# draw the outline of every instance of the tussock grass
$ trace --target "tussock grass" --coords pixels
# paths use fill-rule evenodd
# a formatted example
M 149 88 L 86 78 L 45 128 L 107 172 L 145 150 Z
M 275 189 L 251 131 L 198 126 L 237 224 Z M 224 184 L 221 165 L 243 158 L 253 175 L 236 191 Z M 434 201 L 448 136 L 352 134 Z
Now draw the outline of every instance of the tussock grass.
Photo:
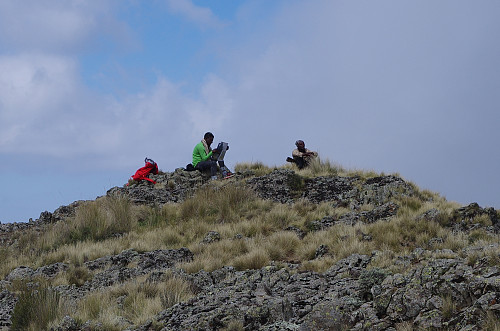
M 208 223 L 227 222 L 233 222 L 238 220 L 240 213 L 244 212 L 247 208 L 251 208 L 252 203 L 257 199 L 255 193 L 246 187 L 238 185 L 229 185 L 221 187 L 207 186 L 199 189 L 194 196 L 181 204 L 180 209 L 180 219 L 187 220 L 194 218 L 201 219 Z
M 262 162 L 259 161 L 255 162 L 247 162 L 237 163 L 235 166 L 234 171 L 236 172 L 240 172 L 251 171 L 253 172 L 255 176 L 261 176 L 266 175 L 272 172 L 272 171 L 277 168 L 272 168 L 265 165 Z
M 78 208 L 75 219 L 70 228 L 69 234 L 69 238 L 71 242 L 87 240 L 97 241 L 109 238 L 113 236 L 129 232 L 137 221 L 133 212 L 131 204 L 127 198 L 123 197 L 105 197 L 95 201 L 86 203 Z
M 237 270 L 259 269 L 269 264 L 270 260 L 270 257 L 268 253 L 264 248 L 260 248 L 256 247 L 256 248 L 245 254 L 239 256 L 234 259 L 232 263 Z
M 338 176 L 346 173 L 346 170 L 339 164 L 334 163 L 327 159 L 321 160 L 319 156 L 310 162 L 309 166 L 303 169 L 298 171 L 300 175 L 308 177 L 325 176 Z
M 410 249 L 417 247 L 429 248 L 429 239 L 437 237 L 445 237 L 449 231 L 441 227 L 438 223 L 430 221 L 416 221 L 408 215 L 404 215 L 396 217 L 389 222 L 378 222 L 371 224 L 368 228 L 369 233 L 377 244 L 377 250 L 381 247 L 386 246 L 395 251 L 400 251 L 402 247 L 407 247 Z
M 269 236 L 266 240 L 264 247 L 265 250 L 269 256 L 270 259 L 276 261 L 292 261 L 296 260 L 296 252 L 301 246 L 301 242 L 295 233 L 287 231 L 280 231 L 282 232 L 277 232 Z
M 61 316 L 61 312 L 62 308 L 60 296 L 53 290 L 44 286 L 31 287 L 24 283 L 21 288 L 17 303 L 12 314 L 11 321 L 12 323 L 11 330 L 18 330 L 22 331 L 27 330 L 36 330 L 47 329 L 48 324 Z
M 166 273 L 164 281 L 153 282 L 147 281 L 147 276 L 143 276 L 137 279 L 113 286 L 105 290 L 92 293 L 88 295 L 80 302 L 78 307 L 72 316 L 76 320 L 83 321 L 92 320 L 102 323 L 105 329 L 122 329 L 127 326 L 143 324 L 152 316 L 182 301 L 185 301 L 193 297 L 192 285 L 188 282 L 172 274 Z

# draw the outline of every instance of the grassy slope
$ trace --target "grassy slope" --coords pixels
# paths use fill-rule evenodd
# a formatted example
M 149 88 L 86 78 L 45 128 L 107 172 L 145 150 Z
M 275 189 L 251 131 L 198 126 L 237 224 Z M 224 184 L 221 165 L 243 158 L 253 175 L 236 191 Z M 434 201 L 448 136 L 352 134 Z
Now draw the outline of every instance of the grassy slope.
M 337 261 L 354 253 L 367 254 L 378 252 L 371 266 L 384 268 L 394 272 L 404 273 L 394 262 L 397 257 L 408 254 L 418 247 L 431 250 L 429 258 L 442 257 L 453 252 L 473 262 L 482 257 L 499 257 L 498 247 L 468 253 L 461 250 L 470 245 L 486 246 L 490 243 L 498 242 L 498 238 L 483 231 L 456 234 L 442 225 L 452 210 L 461 206 L 444 199 L 437 194 L 415 188 L 424 199 L 408 198 L 396 201 L 401 207 L 396 216 L 387 221 L 352 226 L 337 225 L 323 231 L 308 231 L 308 222 L 328 216 L 340 216 L 350 211 L 344 208 L 334 208 L 331 203 L 314 204 L 306 201 L 299 201 L 290 206 L 260 199 L 241 182 L 235 182 L 231 186 L 220 182 L 199 189 L 194 197 L 181 203 L 167 204 L 156 208 L 131 204 L 127 199 L 103 197 L 80 207 L 74 219 L 70 219 L 51 225 L 41 233 L 30 231 L 18 234 L 17 245 L 0 248 L 0 274 L 2 279 L 15 267 L 22 265 L 34 268 L 58 262 L 68 263 L 71 268 L 43 286 L 47 287 L 64 284 L 81 284 L 93 275 L 83 266 L 85 261 L 131 249 L 141 252 L 154 250 L 187 247 L 194 253 L 194 261 L 177 266 L 192 274 L 200 270 L 212 271 L 229 264 L 240 270 L 264 267 L 272 261 L 300 263 L 303 270 L 324 271 Z M 112 329 L 118 319 L 125 318 L 135 324 L 140 324 L 166 307 L 190 297 L 189 286 L 172 276 L 170 287 L 178 289 L 169 295 L 164 285 L 155 285 L 151 288 L 140 280 L 111 288 L 107 291 L 90 295 L 72 310 L 60 302 L 54 316 L 44 323 L 57 324 L 66 313 L 80 321 L 97 320 Z M 302 177 L 313 177 L 321 175 L 357 176 L 367 178 L 381 175 L 373 172 L 346 170 L 327 161 L 314 163 L 309 169 L 298 172 Z M 433 208 L 440 210 L 446 216 L 438 222 L 415 222 L 416 217 Z M 259 176 L 274 170 L 260 163 L 236 165 L 236 171 L 251 169 Z M 210 245 L 200 244 L 208 231 L 220 232 L 221 240 Z M 315 260 L 316 249 L 321 245 L 326 245 L 330 254 Z M 294 232 L 282 230 L 290 225 L 307 232 L 301 241 Z M 123 304 L 130 309 L 117 309 L 117 298 L 124 295 L 128 297 Z M 443 241 L 429 248 L 429 240 L 437 237 Z M 24 294 L 22 286 L 13 284 L 10 289 Z M 365 235 L 372 236 L 372 241 L 362 240 Z M 372 210 L 373 206 L 365 205 L 362 210 Z M 28 325 L 33 321 L 20 321 Z M 242 236 L 244 240 L 233 239 Z M 28 305 L 37 305 L 30 301 Z

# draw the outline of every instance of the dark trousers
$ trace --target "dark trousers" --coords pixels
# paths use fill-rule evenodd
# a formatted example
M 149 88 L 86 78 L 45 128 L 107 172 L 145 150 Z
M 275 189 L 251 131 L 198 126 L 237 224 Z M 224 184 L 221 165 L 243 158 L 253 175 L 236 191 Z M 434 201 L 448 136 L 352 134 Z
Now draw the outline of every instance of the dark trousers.
M 302 157 L 296 157 L 298 156 L 294 157 L 294 161 L 300 170 L 301 169 L 302 169 L 308 165 L 308 162 Z
M 211 176 L 216 176 L 217 172 L 217 165 L 216 161 L 206 160 L 208 161 L 201 161 L 196 165 L 195 169 L 203 172 L 204 171 L 210 169 Z

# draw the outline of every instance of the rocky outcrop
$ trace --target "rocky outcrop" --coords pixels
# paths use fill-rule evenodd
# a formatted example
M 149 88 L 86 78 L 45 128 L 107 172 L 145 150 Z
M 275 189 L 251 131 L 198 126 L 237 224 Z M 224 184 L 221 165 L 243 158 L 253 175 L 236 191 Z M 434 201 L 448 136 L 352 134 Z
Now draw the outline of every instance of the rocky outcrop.
M 152 324 L 161 325 L 167 330 L 218 330 L 235 323 L 247 330 L 383 330 L 394 327 L 404 321 L 412 321 L 418 329 L 478 330 L 478 321 L 488 313 L 500 314 L 500 271 L 499 267 L 470 266 L 462 259 L 440 259 L 416 265 L 406 274 L 393 274 L 377 268 L 369 268 L 372 256 L 356 254 L 340 261 L 324 273 L 300 272 L 295 264 L 284 267 L 270 266 L 257 270 L 237 271 L 229 266 L 211 273 L 201 272 L 194 275 L 183 275 L 199 288 L 200 293 L 188 302 L 180 303 L 162 312 L 152 321 L 134 330 L 152 330 Z M 449 302 L 453 303 L 452 313 L 447 312 Z
M 15 294 L 5 289 L 0 292 L 0 330 L 6 330 L 11 324 L 11 320 L 10 322 L 12 312 L 18 299 Z
M 58 221 L 75 215 L 75 209 L 84 201 L 76 201 L 67 206 L 61 206 L 52 213 L 47 211 L 42 212 L 39 217 L 39 218 L 34 221 L 30 218 L 29 222 L 18 222 L 2 224 L 0 222 L 0 246 L 6 246 L 14 244 L 16 241 L 16 237 L 12 234 L 19 234 L 24 231 L 30 230 L 34 230 L 39 232 L 44 230 L 47 225 L 54 223 Z
M 399 177 L 393 176 L 383 176 L 363 180 L 358 177 L 327 177 L 305 178 L 288 169 L 277 169 L 267 175 L 246 179 L 247 185 L 255 191 L 259 197 L 281 203 L 292 203 L 299 199 L 303 199 L 316 203 L 331 201 L 340 206 L 347 205 L 352 205 L 356 206 L 366 204 L 381 205 L 396 197 L 413 196 L 415 192 L 412 186 Z M 188 172 L 178 168 L 174 173 L 166 173 L 150 176 L 158 183 L 154 185 L 146 181 L 134 182 L 130 185 L 122 187 L 116 187 L 109 190 L 106 195 L 124 195 L 129 197 L 133 202 L 141 204 L 163 204 L 169 202 L 180 202 L 193 195 L 196 189 L 208 183 L 208 178 L 198 171 Z M 245 180 L 248 174 L 236 174 L 235 179 Z
M 54 290 L 71 304 L 75 304 L 88 294 L 99 291 L 145 276 L 148 282 L 163 282 L 168 272 L 190 283 L 195 296 L 160 312 L 143 325 L 124 324 L 127 330 L 216 330 L 227 329 L 262 330 L 396 330 L 401 322 L 408 322 L 418 329 L 480 330 L 483 320 L 489 315 L 500 317 L 500 269 L 497 256 L 484 257 L 475 261 L 462 258 L 473 250 L 481 251 L 484 247 L 467 247 L 461 252 L 431 250 L 443 243 L 443 238 L 431 238 L 428 249 L 418 248 L 409 254 L 395 258 L 395 265 L 405 273 L 396 273 L 377 267 L 376 261 L 381 253 L 375 250 L 370 255 L 354 254 L 337 262 L 325 272 L 303 271 L 301 265 L 277 261 L 261 269 L 240 271 L 228 266 L 211 272 L 201 271 L 191 275 L 179 268 L 179 263 L 193 261 L 194 254 L 187 248 L 141 252 L 131 250 L 85 262 L 81 267 L 89 273 L 78 284 L 54 286 Z M 290 226 L 283 230 L 294 232 L 301 241 L 309 231 L 325 230 L 337 224 L 350 225 L 389 221 L 398 214 L 405 197 L 419 198 L 413 186 L 396 176 L 382 176 L 366 179 L 358 177 L 327 177 L 305 178 L 288 169 L 278 169 L 267 175 L 257 177 L 239 173 L 233 178 L 244 183 L 262 198 L 285 204 L 303 200 L 313 203 L 330 202 L 333 206 L 347 207 L 341 216 L 327 216 L 307 223 L 307 229 Z M 151 177 L 159 184 L 153 185 L 145 181 L 110 189 L 106 195 L 125 195 L 134 203 L 153 205 L 182 201 L 192 196 L 197 189 L 207 184 L 207 178 L 198 172 L 188 172 L 178 169 L 172 173 L 161 173 Z M 481 208 L 475 203 L 446 214 L 434 208 L 414 218 L 415 222 L 437 222 L 456 231 L 468 232 L 481 229 L 497 235 L 500 227 L 498 212 L 492 208 Z M 16 267 L 0 283 L 0 330 L 10 327 L 10 319 L 18 298 L 11 288 L 16 282 L 36 282 L 43 278 L 50 279 L 72 271 L 74 267 L 64 263 L 55 263 L 35 269 L 25 266 Z M 30 229 L 41 231 L 50 224 L 73 216 L 81 202 L 76 202 L 68 206 L 61 207 L 52 213 L 44 212 L 35 222 L 0 225 L 0 243 L 11 244 L 14 239 L 13 233 Z M 92 329 L 90 321 L 76 321 L 67 315 L 56 329 L 62 331 Z M 208 231 L 201 241 L 200 245 L 212 245 L 222 239 L 217 231 Z M 333 255 L 326 245 L 319 245 L 314 255 L 315 263 Z M 373 240 L 369 235 L 358 233 L 363 240 Z M 433 254 L 448 258 L 428 259 Z M 240 234 L 235 240 L 246 240 Z M 499 247 L 488 247 L 492 252 Z M 362 210 L 371 205 L 371 210 Z
M 355 212 L 350 212 L 341 216 L 342 217 L 337 218 L 330 216 L 325 217 L 320 220 L 312 221 L 309 225 L 310 229 L 315 231 L 322 230 L 326 229 L 334 225 L 339 224 L 354 225 L 359 222 L 367 223 L 373 223 L 380 220 L 384 220 L 396 215 L 399 208 L 399 206 L 391 201 L 387 203 L 377 207 L 370 211 Z
M 123 187 L 115 187 L 107 191 L 107 196 L 122 195 L 126 196 L 135 203 L 152 205 L 157 204 L 164 204 L 168 202 L 180 202 L 193 195 L 196 189 L 208 182 L 208 178 L 198 171 L 187 171 L 180 168 L 171 173 L 161 173 L 157 175 L 150 175 L 150 178 L 158 182 L 155 185 L 147 181 L 139 181 L 141 182 L 132 181 Z
M 484 227 L 490 227 L 490 230 L 498 233 L 500 230 L 500 219 L 498 214 L 494 208 L 482 208 L 476 203 L 472 203 L 467 206 L 454 210 L 450 218 L 449 225 L 456 231 L 462 231 L 469 232 L 469 231 Z

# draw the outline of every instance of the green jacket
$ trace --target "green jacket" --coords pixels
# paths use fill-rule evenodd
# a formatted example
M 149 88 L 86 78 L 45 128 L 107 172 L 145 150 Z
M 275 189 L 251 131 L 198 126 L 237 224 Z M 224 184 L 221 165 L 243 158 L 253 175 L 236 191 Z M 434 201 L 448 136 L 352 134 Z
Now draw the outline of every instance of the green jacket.
M 211 151 L 207 154 L 204 147 L 202 142 L 201 141 L 194 147 L 193 154 L 193 159 L 192 164 L 195 168 L 199 162 L 208 160 L 212 155 L 214 153 Z

